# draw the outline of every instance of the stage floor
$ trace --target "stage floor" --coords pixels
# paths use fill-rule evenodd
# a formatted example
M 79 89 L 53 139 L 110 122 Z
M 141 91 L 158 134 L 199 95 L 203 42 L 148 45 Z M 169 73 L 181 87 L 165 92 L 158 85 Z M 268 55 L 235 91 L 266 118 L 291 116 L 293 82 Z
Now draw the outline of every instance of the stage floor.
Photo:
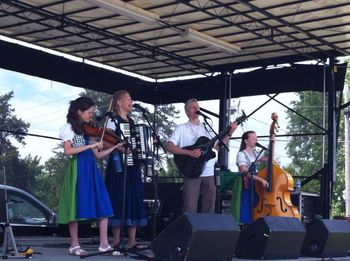
M 57 237 L 16 237 L 16 242 L 20 249 L 24 249 L 29 245 L 34 251 L 32 259 L 39 261 L 67 261 L 76 260 L 80 257 L 72 256 L 68 254 L 69 238 Z M 88 253 L 93 253 L 97 250 L 98 244 L 97 239 L 99 238 L 85 238 L 80 240 L 82 247 L 88 251 Z M 86 260 L 111 260 L 117 258 L 117 260 L 124 261 L 128 260 L 129 261 L 134 259 L 131 253 L 130 256 L 95 256 L 84 258 Z M 350 260 L 350 256 L 346 257 L 326 258 L 299 257 L 298 259 L 285 259 L 290 261 L 297 260 L 309 261 L 330 260 Z M 140 253 L 152 258 L 153 254 L 151 250 L 147 250 Z M 247 261 L 252 259 L 245 259 L 233 258 L 232 261 L 243 260 Z M 1 258 L 3 255 L 1 247 Z M 160 259 L 154 258 L 155 261 Z M 146 258 L 142 260 L 147 260 Z

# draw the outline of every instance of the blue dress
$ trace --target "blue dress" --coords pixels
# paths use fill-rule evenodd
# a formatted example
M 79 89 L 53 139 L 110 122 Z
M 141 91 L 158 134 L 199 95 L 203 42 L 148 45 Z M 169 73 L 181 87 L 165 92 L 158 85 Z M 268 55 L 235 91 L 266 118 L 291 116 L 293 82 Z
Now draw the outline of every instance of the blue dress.
M 249 186 L 250 187 L 246 188 L 242 185 L 241 199 L 240 220 L 239 220 L 241 224 L 248 224 L 252 223 L 252 205 L 254 209 L 258 202 L 258 194 L 256 193 L 255 186 L 255 182 L 251 182 L 252 180 L 253 179 L 249 179 Z M 256 167 L 257 166 L 253 165 L 250 168 L 251 172 L 255 175 L 256 171 Z M 253 194 L 253 199 L 252 197 Z
M 62 224 L 66 224 L 72 221 L 91 219 L 105 218 L 111 216 L 113 213 L 111 204 L 107 190 L 97 165 L 92 150 L 89 149 L 74 155 L 69 160 L 65 175 L 60 197 L 59 208 L 58 223 Z M 82 135 L 76 135 L 71 129 L 70 124 L 67 124 L 61 128 L 60 135 L 63 141 L 71 140 L 72 146 L 79 147 L 87 145 L 88 143 L 87 137 L 83 137 Z
M 252 223 L 252 205 L 254 209 L 258 202 L 258 195 L 255 190 L 255 182 L 249 178 L 249 184 L 246 189 L 243 183 L 242 187 L 241 194 L 240 214 L 239 223 L 242 224 L 248 224 Z M 243 150 L 238 153 L 236 161 L 238 166 L 243 165 L 247 166 L 250 172 L 256 174 L 256 164 L 253 164 L 254 162 L 257 163 L 262 157 L 261 153 L 254 150 L 252 156 L 249 156 L 248 153 Z M 241 181 L 243 182 L 243 177 Z
M 111 201 L 114 213 L 113 217 L 109 218 L 109 225 L 113 227 L 117 226 L 117 227 L 121 226 L 122 220 L 122 214 L 124 190 L 123 185 L 125 176 L 126 178 L 125 203 L 124 224 L 126 226 L 138 227 L 147 225 L 147 220 L 143 200 L 143 188 L 140 164 L 136 162 L 133 166 L 127 166 L 126 173 L 124 168 L 123 157 L 118 151 L 114 151 L 109 157 L 106 172 L 105 182 Z M 120 123 L 129 123 L 117 116 L 116 122 L 117 124 L 115 132 L 117 136 L 121 137 Z M 129 118 L 131 133 L 133 133 L 134 124 L 131 118 Z

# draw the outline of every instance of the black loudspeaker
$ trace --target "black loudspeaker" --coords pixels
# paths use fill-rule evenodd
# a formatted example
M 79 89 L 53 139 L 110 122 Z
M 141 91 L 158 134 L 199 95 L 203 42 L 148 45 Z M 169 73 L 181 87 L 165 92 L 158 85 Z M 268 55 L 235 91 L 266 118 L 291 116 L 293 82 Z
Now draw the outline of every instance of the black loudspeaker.
M 306 256 L 325 257 L 344 257 L 349 255 L 350 247 L 350 224 L 345 220 L 333 220 L 321 219 L 323 220 L 318 220 L 312 224 L 307 228 L 307 233 L 303 245 L 302 250 L 302 254 Z
M 275 259 L 298 258 L 301 252 L 302 244 L 306 234 L 306 231 L 303 225 L 299 219 L 288 217 L 279 217 L 267 216 L 257 219 L 256 221 L 249 225 L 241 231 L 235 254 L 238 258 L 257 259 Z
M 240 229 L 231 214 L 213 214 L 199 213 L 197 214 L 184 214 L 163 230 L 151 243 L 152 250 L 156 258 L 169 259 L 173 261 L 187 260 L 188 261 L 222 261 L 231 260 L 234 254 L 240 231 Z

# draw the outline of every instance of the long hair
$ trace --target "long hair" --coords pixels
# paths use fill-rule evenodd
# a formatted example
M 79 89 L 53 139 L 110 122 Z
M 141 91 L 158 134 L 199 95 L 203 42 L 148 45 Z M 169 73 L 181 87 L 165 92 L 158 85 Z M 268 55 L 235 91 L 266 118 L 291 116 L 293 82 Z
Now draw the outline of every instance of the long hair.
M 83 112 L 95 105 L 92 99 L 88 97 L 80 97 L 75 100 L 71 101 L 70 104 L 68 111 L 67 118 L 67 122 L 71 124 L 73 131 L 77 134 L 82 134 L 83 132 L 83 122 L 80 117 L 78 113 L 79 109 L 82 113 Z
M 125 95 L 129 95 L 131 94 L 127 91 L 125 90 L 121 90 L 116 92 L 115 92 L 113 96 L 113 100 L 112 105 L 113 114 L 115 115 L 120 113 L 119 110 L 119 106 L 117 102 L 122 99 Z
M 254 131 L 247 131 L 245 132 L 244 132 L 241 139 L 241 143 L 239 151 L 243 151 L 246 147 L 245 139 L 246 140 L 247 140 L 250 134 L 255 133 Z

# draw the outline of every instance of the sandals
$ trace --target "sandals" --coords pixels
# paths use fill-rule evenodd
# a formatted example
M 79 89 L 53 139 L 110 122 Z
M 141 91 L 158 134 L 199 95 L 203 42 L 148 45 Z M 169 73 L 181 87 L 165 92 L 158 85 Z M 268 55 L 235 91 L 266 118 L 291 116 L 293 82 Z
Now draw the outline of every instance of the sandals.
M 121 256 L 122 254 L 121 252 L 114 250 L 114 248 L 109 245 L 105 248 L 104 248 L 100 246 L 98 249 L 98 250 L 102 255 L 117 256 Z
M 74 247 L 69 247 L 69 253 L 70 255 L 79 256 L 83 256 L 88 254 L 87 252 L 78 245 Z

